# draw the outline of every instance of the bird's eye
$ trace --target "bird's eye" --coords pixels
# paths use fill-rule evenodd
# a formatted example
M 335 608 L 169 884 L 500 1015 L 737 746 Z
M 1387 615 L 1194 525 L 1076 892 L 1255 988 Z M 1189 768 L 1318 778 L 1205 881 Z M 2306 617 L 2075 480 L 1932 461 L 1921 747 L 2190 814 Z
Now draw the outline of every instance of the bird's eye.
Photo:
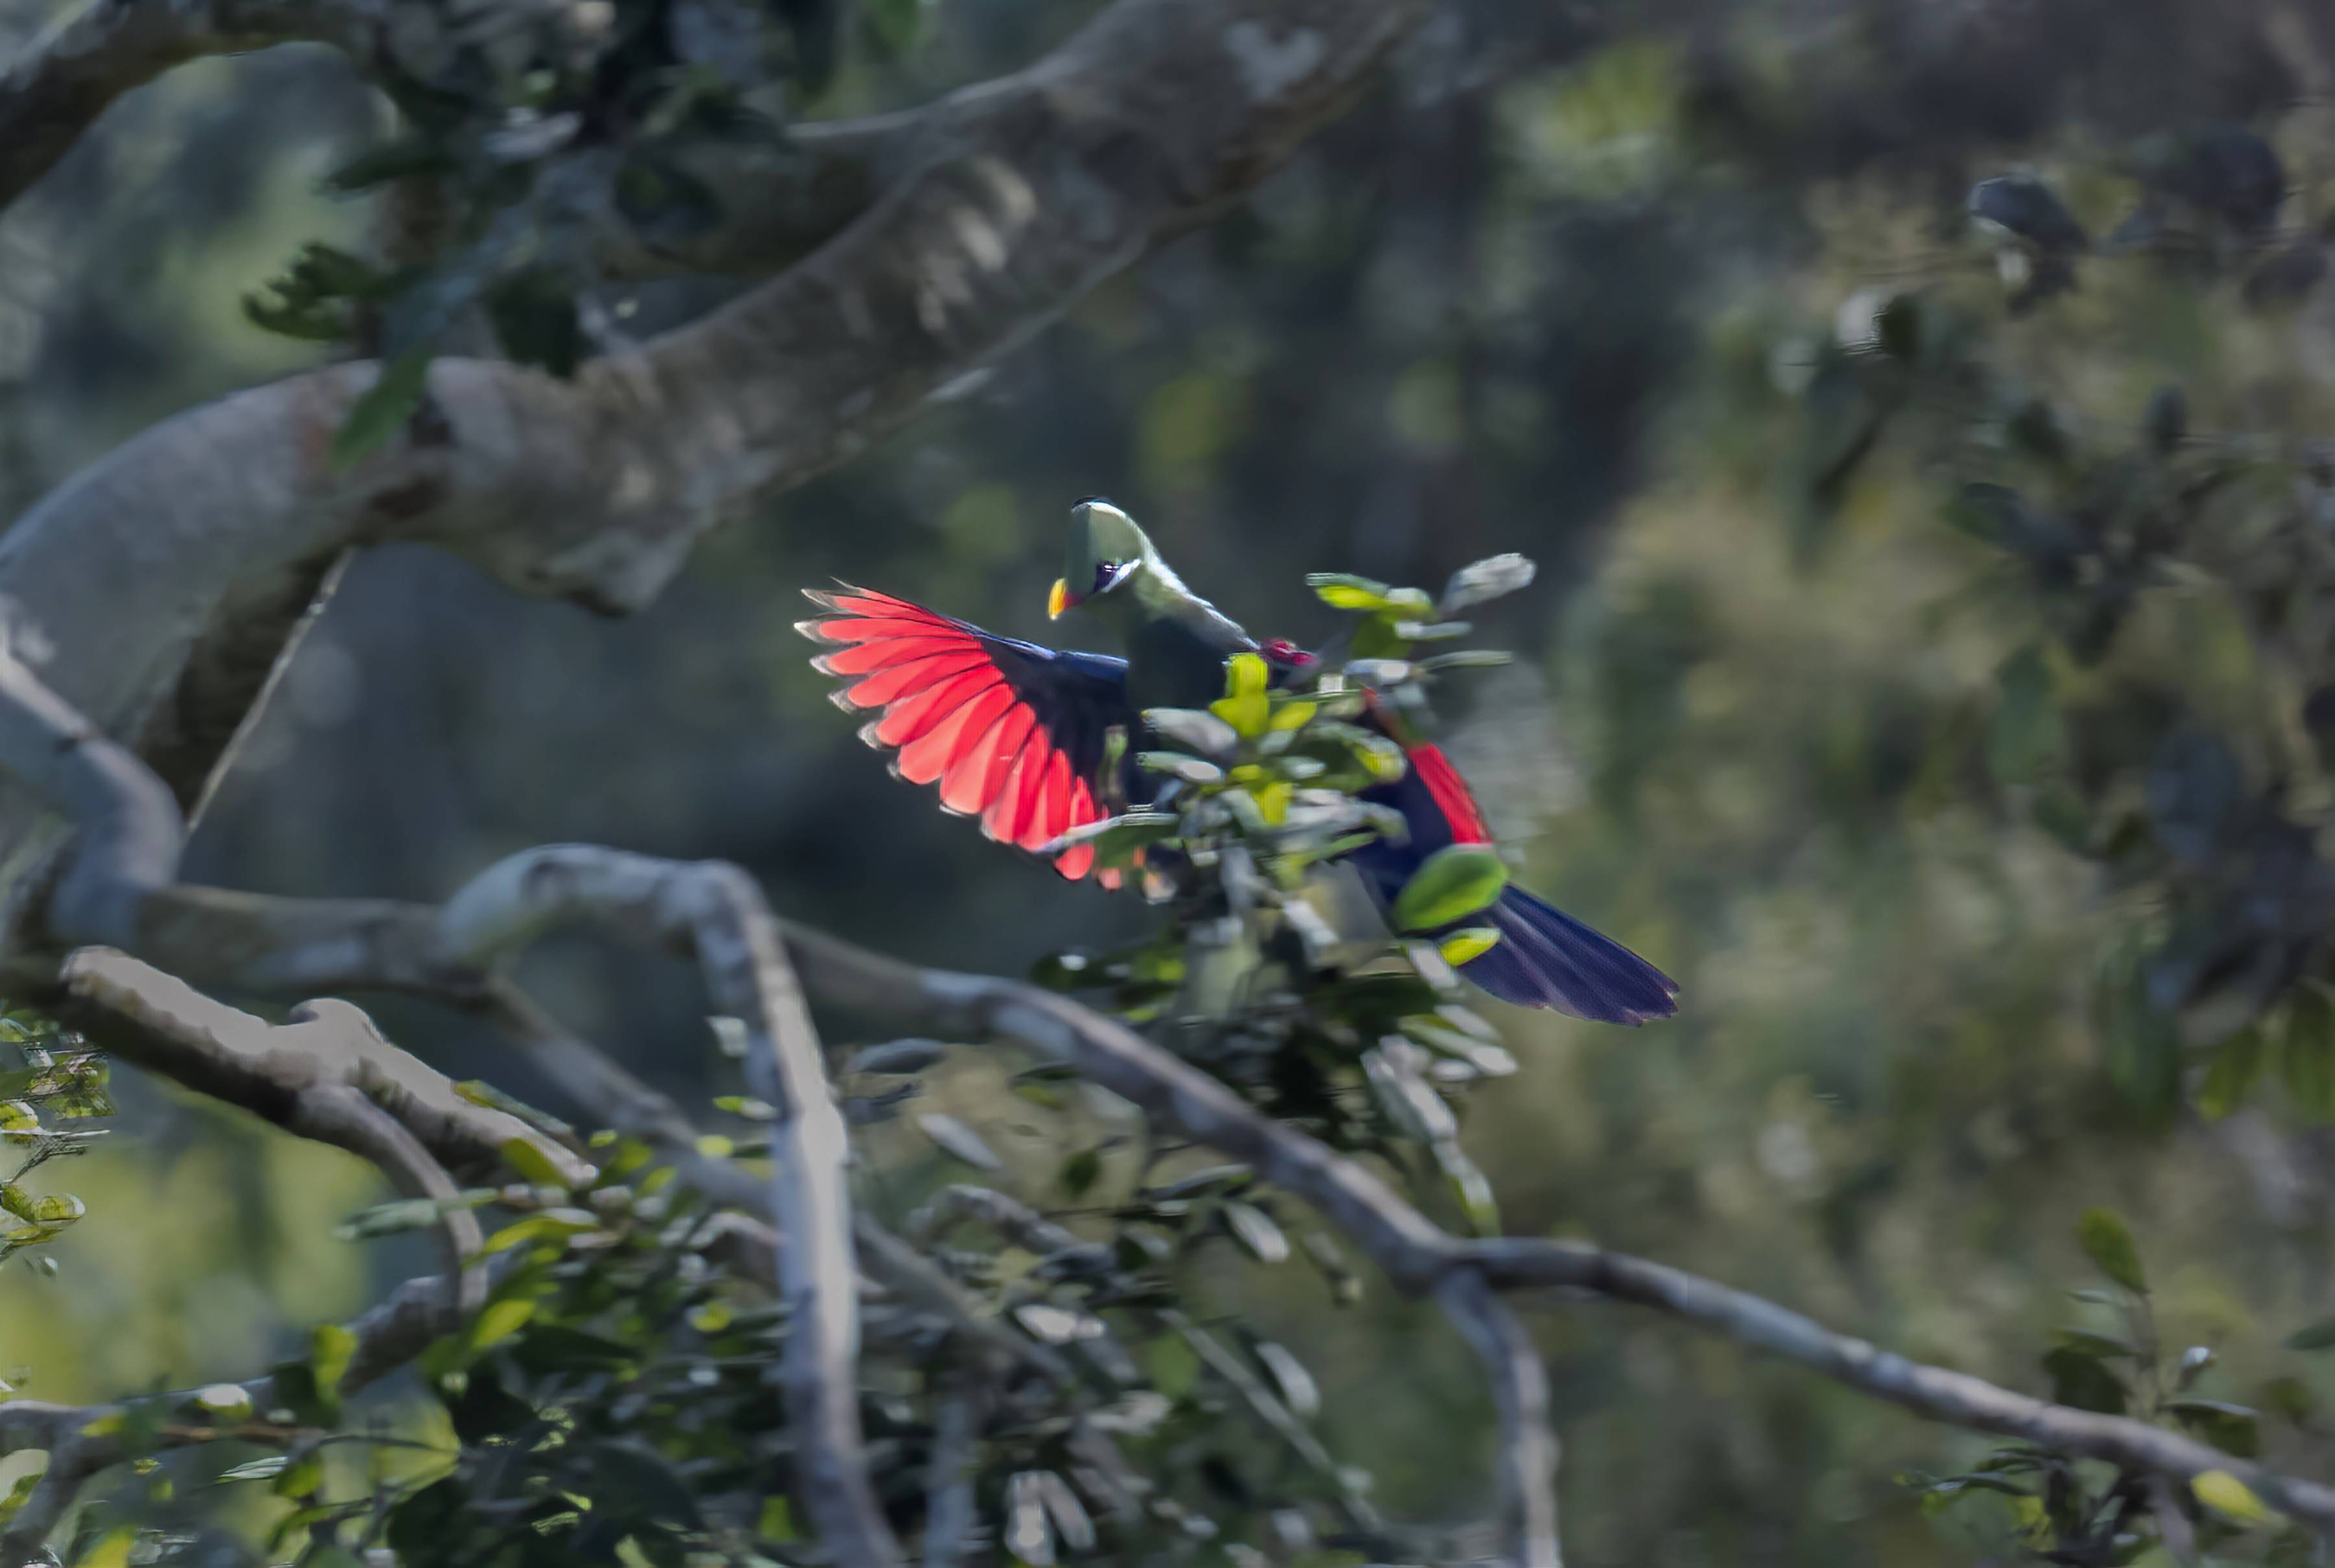
M 1122 569 L 1119 564 L 1104 562 L 1097 564 L 1092 592 L 1100 593 L 1110 587 Z

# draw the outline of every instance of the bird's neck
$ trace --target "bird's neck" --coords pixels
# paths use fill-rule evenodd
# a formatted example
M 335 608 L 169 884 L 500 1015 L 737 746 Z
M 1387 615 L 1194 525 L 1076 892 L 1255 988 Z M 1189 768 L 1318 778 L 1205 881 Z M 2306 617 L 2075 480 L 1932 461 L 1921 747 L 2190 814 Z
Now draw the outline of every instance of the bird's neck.
M 1225 659 L 1253 645 L 1241 629 L 1189 592 L 1164 564 L 1148 560 L 1123 590 L 1104 596 L 1101 605 L 1126 649 L 1129 663 L 1129 689 L 1138 706 L 1199 707 L 1223 694 Z

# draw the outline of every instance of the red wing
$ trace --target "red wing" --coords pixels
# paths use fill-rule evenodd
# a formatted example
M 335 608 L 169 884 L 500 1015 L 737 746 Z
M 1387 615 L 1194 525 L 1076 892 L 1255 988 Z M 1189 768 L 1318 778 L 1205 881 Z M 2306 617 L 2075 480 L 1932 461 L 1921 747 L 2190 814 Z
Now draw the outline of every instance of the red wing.
M 1031 851 L 1106 814 L 1096 799 L 1095 780 L 1101 769 L 1104 733 L 1113 722 L 1133 727 L 1125 694 L 1124 663 L 1090 654 L 1066 653 L 993 634 L 889 595 L 848 587 L 842 593 L 805 592 L 826 614 L 797 624 L 805 636 L 837 646 L 812 661 L 822 673 L 851 678 L 831 699 L 845 709 L 877 712 L 859 733 L 870 746 L 896 750 L 890 766 L 895 776 L 917 784 L 937 784 L 944 810 L 979 818 L 985 836 Z M 1093 866 L 1093 849 L 1082 845 L 1054 857 L 1054 866 L 1066 879 L 1083 877 Z M 1116 887 L 1119 876 L 1107 870 L 1097 880 Z
M 1406 759 L 1450 826 L 1455 844 L 1491 844 L 1494 839 L 1478 806 L 1461 776 L 1438 747 L 1428 743 L 1407 750 Z

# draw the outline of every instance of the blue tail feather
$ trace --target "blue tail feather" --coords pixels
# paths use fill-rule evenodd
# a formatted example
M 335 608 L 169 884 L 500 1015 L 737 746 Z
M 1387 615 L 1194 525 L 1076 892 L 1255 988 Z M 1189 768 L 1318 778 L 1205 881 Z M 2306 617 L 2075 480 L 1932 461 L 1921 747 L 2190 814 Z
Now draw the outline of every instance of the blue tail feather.
M 1659 970 L 1622 945 L 1521 888 L 1511 886 L 1488 911 L 1488 922 L 1502 938 L 1491 950 L 1460 967 L 1462 974 L 1495 996 L 1516 1005 L 1547 1007 L 1586 1020 L 1633 1025 L 1675 1013 L 1678 986 Z M 1484 924 L 1487 916 L 1478 914 L 1466 924 Z

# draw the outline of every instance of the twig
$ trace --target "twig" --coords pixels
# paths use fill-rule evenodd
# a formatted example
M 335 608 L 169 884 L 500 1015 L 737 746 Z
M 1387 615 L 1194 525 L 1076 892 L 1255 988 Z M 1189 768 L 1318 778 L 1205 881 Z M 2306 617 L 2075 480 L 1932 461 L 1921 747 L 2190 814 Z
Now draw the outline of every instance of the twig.
M 935 1433 L 927 1470 L 927 1513 L 924 1544 L 924 1568 L 955 1568 L 964 1555 L 977 1525 L 972 1469 L 982 1423 L 978 1392 L 958 1382 L 944 1388 L 938 1401 L 935 1419 Z
M 1972 1375 L 1919 1363 L 1825 1327 L 1777 1303 L 1659 1263 L 1578 1244 L 1499 1238 L 1463 1244 L 1463 1256 L 1493 1287 L 1505 1291 L 1567 1288 L 1674 1314 L 1743 1346 L 1802 1365 L 1828 1378 L 1946 1424 L 2002 1435 L 2184 1482 L 2214 1469 L 2234 1475 L 2272 1505 L 2324 1531 L 2335 1531 L 2335 1488 L 2280 1475 L 2175 1432 L 2142 1421 L 2077 1409 L 2008 1391 Z
M 1561 1554 L 1555 1487 L 1560 1445 L 1554 1429 L 1547 1377 L 1538 1352 L 1513 1313 L 1476 1270 L 1450 1273 L 1436 1289 L 1437 1299 L 1483 1363 L 1493 1392 L 1500 1432 L 1500 1510 L 1505 1561 L 1529 1568 L 1559 1568 Z

